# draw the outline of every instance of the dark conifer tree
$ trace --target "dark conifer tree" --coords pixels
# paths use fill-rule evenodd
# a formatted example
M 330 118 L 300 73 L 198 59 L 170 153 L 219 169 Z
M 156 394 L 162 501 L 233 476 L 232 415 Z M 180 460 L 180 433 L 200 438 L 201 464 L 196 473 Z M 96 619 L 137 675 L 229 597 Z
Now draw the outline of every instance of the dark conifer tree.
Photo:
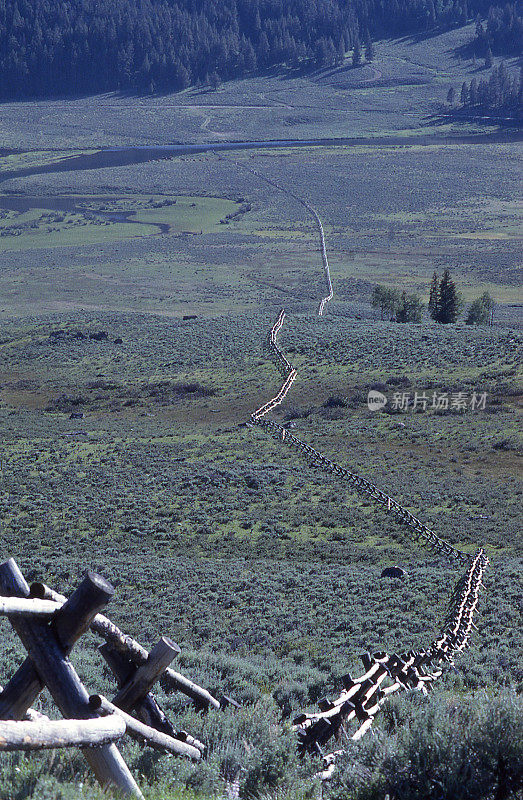
M 472 80 L 470 86 L 463 84 L 461 95 L 461 103 L 466 108 L 472 108 L 479 107 L 485 113 L 490 111 L 497 115 L 501 113 L 503 116 L 520 120 L 523 115 L 523 69 L 519 76 L 512 75 L 503 62 L 498 67 L 493 69 L 488 79 L 483 79 L 478 83 L 476 79 Z
M 353 48 L 352 65 L 354 67 L 359 67 L 362 61 L 361 56 L 361 48 L 360 43 L 358 38 L 356 38 Z
M 470 85 L 468 93 L 469 104 L 474 107 L 477 103 L 478 95 L 477 82 L 476 78 L 473 78 Z
M 370 62 L 375 58 L 375 53 L 373 43 L 369 35 L 366 41 L 365 46 L 365 57 L 366 61 Z
M 438 323 L 443 324 L 448 324 L 456 322 L 459 316 L 461 309 L 461 300 L 454 283 L 450 276 L 449 270 L 445 268 L 439 287 L 439 293 L 438 312 L 435 318 Z
M 429 295 L 428 310 L 430 315 L 432 319 L 437 320 L 439 312 L 439 280 L 438 276 L 436 272 L 434 272 Z

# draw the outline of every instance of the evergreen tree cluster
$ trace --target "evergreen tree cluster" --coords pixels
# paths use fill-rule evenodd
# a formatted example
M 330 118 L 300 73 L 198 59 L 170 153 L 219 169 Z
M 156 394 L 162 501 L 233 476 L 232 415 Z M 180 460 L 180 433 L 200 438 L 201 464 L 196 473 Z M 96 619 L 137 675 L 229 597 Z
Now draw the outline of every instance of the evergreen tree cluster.
M 503 6 L 490 6 L 485 25 L 478 16 L 476 22 L 475 38 L 473 43 L 475 54 L 488 59 L 489 54 L 504 55 L 520 55 L 523 51 L 523 3 L 519 0 L 512 4 L 508 3 Z
M 356 49 L 355 65 L 359 64 L 363 44 L 368 61 L 373 57 L 372 37 L 394 35 L 462 24 L 473 14 L 487 10 L 484 0 L 317 0 L 145 0 L 0 0 L 0 98 L 7 99 L 126 90 L 143 92 L 174 91 L 199 83 L 218 85 L 220 81 L 273 67 L 330 66 L 341 62 L 348 50 Z
M 499 66 L 494 68 L 488 77 L 479 81 L 475 78 L 468 84 L 464 82 L 461 89 L 460 100 L 463 107 L 470 109 L 478 109 L 482 111 L 493 111 L 518 120 L 523 117 L 523 70 L 517 75 L 511 75 L 502 61 Z
M 458 292 L 454 282 L 450 276 L 450 272 L 447 268 L 443 273 L 441 281 L 436 273 L 434 273 L 430 289 L 428 308 L 431 318 L 436 322 L 442 324 L 448 324 L 456 322 L 461 312 L 463 303 L 461 296 Z
M 371 302 L 373 307 L 380 311 L 380 319 L 398 323 L 413 322 L 417 323 L 421 322 L 423 313 L 423 303 L 418 295 L 381 285 L 376 285 L 373 290 Z M 445 268 L 441 280 L 435 271 L 430 288 L 428 307 L 429 315 L 436 323 L 443 324 L 456 323 L 463 309 L 463 299 L 450 275 L 450 271 Z M 495 301 L 487 291 L 482 296 L 471 302 L 465 321 L 467 325 L 492 325 L 495 305 Z

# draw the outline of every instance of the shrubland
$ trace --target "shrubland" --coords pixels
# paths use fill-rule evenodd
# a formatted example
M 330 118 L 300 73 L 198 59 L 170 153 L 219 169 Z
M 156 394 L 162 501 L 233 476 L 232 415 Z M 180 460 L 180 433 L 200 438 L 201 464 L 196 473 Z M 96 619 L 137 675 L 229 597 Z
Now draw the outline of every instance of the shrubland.
M 226 779 L 239 767 L 242 797 L 308 797 L 314 790 L 315 762 L 298 759 L 289 725 L 293 715 L 339 687 L 342 674 L 357 667 L 358 654 L 368 649 L 406 649 L 427 644 L 437 630 L 458 570 L 415 544 L 394 522 L 333 478 L 317 475 L 281 445 L 242 425 L 257 404 L 271 395 L 279 379 L 259 348 L 268 317 L 179 321 L 74 314 L 3 326 L 3 369 L 19 371 L 16 380 L 4 380 L 2 396 L 2 505 L 4 554 L 16 557 L 29 579 L 43 579 L 63 592 L 73 589 L 85 568 L 96 569 L 113 581 L 117 591 L 109 613 L 121 627 L 151 646 L 161 633 L 172 636 L 183 648 L 176 667 L 213 692 L 230 694 L 243 704 L 242 710 L 199 715 L 179 696 L 159 696 L 177 725 L 209 743 L 209 756 L 202 768 L 147 753 L 130 744 L 124 754 L 152 798 L 207 798 L 223 794 Z M 516 523 L 517 483 L 511 473 L 517 458 L 517 373 L 514 360 L 519 333 L 505 329 L 347 321 L 337 317 L 321 321 L 299 316 L 289 319 L 281 344 L 300 370 L 301 386 L 277 414 L 315 446 L 379 485 L 409 507 L 443 537 L 471 552 L 480 543 L 492 559 L 473 645 L 428 699 L 406 697 L 388 706 L 368 740 L 351 747 L 325 797 L 369 798 L 430 796 L 428 786 L 440 785 L 441 797 L 494 797 L 499 785 L 515 786 L 518 762 L 516 709 L 521 681 L 517 616 L 519 560 Z M 5 797 L 97 797 L 81 760 L 63 755 L 35 757 L 5 756 L 2 765 Z M 488 391 L 485 410 L 372 414 L 365 404 L 370 387 L 391 391 Z M 89 690 L 111 693 L 109 677 L 88 640 L 74 658 Z M 2 680 L 14 670 L 21 653 L 8 634 L 3 637 Z M 382 567 L 395 562 L 407 569 L 407 582 L 379 579 Z M 70 408 L 82 408 L 84 418 L 70 420 Z M 92 331 L 106 331 L 107 338 L 89 338 Z
M 29 580 L 42 580 L 68 594 L 88 567 L 105 575 L 117 588 L 107 612 L 121 627 L 151 647 L 162 633 L 176 639 L 183 651 L 173 666 L 216 694 L 227 693 L 243 704 L 240 710 L 200 715 L 179 695 L 158 695 L 174 723 L 209 743 L 209 757 L 199 768 L 125 744 L 124 755 L 150 800 L 204 800 L 225 795 L 226 781 L 239 774 L 241 798 L 292 799 L 317 797 L 317 759 L 298 759 L 290 726 L 294 714 L 339 690 L 343 674 L 361 670 L 359 655 L 367 649 L 397 651 L 428 645 L 438 630 L 459 571 L 436 554 L 420 548 L 387 516 L 335 478 L 315 473 L 283 445 L 244 425 L 254 409 L 274 394 L 280 379 L 262 349 L 262 341 L 282 304 L 289 312 L 280 343 L 298 370 L 298 380 L 275 417 L 318 450 L 377 484 L 447 540 L 470 554 L 481 544 L 491 559 L 471 648 L 450 667 L 429 698 L 407 694 L 388 705 L 367 738 L 350 747 L 324 797 L 343 799 L 516 797 L 520 750 L 521 636 L 518 618 L 521 535 L 517 525 L 520 502 L 520 307 L 516 146 L 510 138 L 464 141 L 475 125 L 435 117 L 450 85 L 470 81 L 476 68 L 461 47 L 473 38 L 473 26 L 434 36 L 380 41 L 372 65 L 322 70 L 310 75 L 268 75 L 171 96 L 82 98 L 75 100 L 3 105 L 3 144 L 32 153 L 2 153 L 2 167 L 12 173 L 4 195 L 51 203 L 82 197 L 88 211 L 134 211 L 141 220 L 179 226 L 167 232 L 135 237 L 136 228 L 55 222 L 65 230 L 1 237 L 18 245 L 2 253 L 0 276 L 0 505 L 4 557 L 14 556 Z M 321 321 L 314 316 L 324 288 L 315 231 L 304 208 L 216 153 L 169 158 L 143 154 L 142 145 L 261 138 L 360 136 L 359 144 L 243 151 L 232 156 L 296 192 L 317 208 L 325 226 L 335 297 Z M 467 304 L 487 292 L 496 302 L 494 326 L 389 322 L 370 306 L 375 284 L 429 301 L 430 279 L 448 267 Z M 101 798 L 79 753 L 57 753 L 40 756 L 4 755 L 0 763 L 0 795 L 7 800 Z M 140 145 L 136 164 L 89 169 L 89 151 L 74 171 L 24 175 L 74 153 L 119 145 Z M 88 635 L 73 657 L 87 689 L 110 695 L 114 687 Z M 4 620 L 0 656 L 0 684 L 14 672 L 23 654 Z M 466 408 L 432 408 L 432 394 L 468 397 Z M 427 408 L 395 409 L 394 396 L 427 396 Z M 369 390 L 384 392 L 389 403 L 374 414 L 366 405 Z M 404 582 L 380 578 L 383 567 L 398 564 L 408 572 Z M 193 219 L 200 207 L 219 204 L 214 219 Z M 485 407 L 470 408 L 472 393 L 485 394 Z M 44 692 L 38 707 L 52 707 Z

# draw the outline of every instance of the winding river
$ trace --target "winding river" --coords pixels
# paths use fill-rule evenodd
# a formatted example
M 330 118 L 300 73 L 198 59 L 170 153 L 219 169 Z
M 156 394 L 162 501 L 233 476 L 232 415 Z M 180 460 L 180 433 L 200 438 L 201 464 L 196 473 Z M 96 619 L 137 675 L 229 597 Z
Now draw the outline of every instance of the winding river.
M 510 130 L 474 135 L 428 135 L 336 138 L 237 141 L 214 143 L 189 144 L 185 143 L 149 146 L 126 146 L 101 149 L 93 153 L 62 158 L 53 163 L 33 166 L 17 170 L 0 172 L 0 183 L 16 178 L 40 174 L 98 169 L 125 166 L 178 156 L 210 152 L 235 151 L 258 149 L 282 149 L 312 147 L 396 146 L 406 146 L 415 144 L 419 146 L 469 144 L 507 144 L 521 141 L 523 135 L 522 131 Z M 21 151 L 3 151 L 5 155 Z

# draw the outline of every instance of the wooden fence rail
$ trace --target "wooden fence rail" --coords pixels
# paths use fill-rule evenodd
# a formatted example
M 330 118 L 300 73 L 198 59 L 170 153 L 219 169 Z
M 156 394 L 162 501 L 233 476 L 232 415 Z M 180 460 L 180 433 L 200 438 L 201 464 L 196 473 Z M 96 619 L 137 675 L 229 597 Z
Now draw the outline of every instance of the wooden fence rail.
M 29 721 L 6 721 L 0 720 L 0 751 L 22 750 L 26 751 L 70 747 L 96 747 L 116 741 L 122 737 L 126 731 L 125 721 L 117 714 L 113 713 L 109 716 L 90 719 L 75 720 L 71 719 L 59 720 L 40 719 Z
M 142 793 L 114 743 L 126 734 L 162 752 L 186 757 L 196 762 L 202 759 L 206 749 L 204 744 L 184 731 L 177 732 L 157 702 L 151 690 L 160 679 L 170 688 L 181 690 L 195 701 L 200 709 L 224 707 L 234 702 L 225 697 L 222 704 L 204 689 L 169 668 L 169 664 L 180 652 L 178 644 L 163 636 L 150 652 L 124 633 L 100 612 L 114 595 L 114 588 L 101 576 L 89 572 L 69 598 L 55 592 L 39 582 L 29 587 L 15 561 L 10 559 L 0 566 L 0 615 L 5 615 L 27 651 L 27 657 L 0 693 L 0 751 L 19 750 L 37 750 L 62 747 L 79 747 L 100 784 L 117 790 L 125 795 L 143 798 Z M 89 628 L 106 639 L 99 650 L 117 679 L 118 687 L 112 702 L 100 695 L 90 695 L 82 683 L 69 657 L 76 643 Z M 30 707 L 45 686 L 64 719 L 52 720 Z
M 97 614 L 90 623 L 91 630 L 101 637 L 117 651 L 121 652 L 137 665 L 144 664 L 149 657 L 148 651 L 134 639 L 121 631 L 112 621 L 102 614 Z M 198 707 L 219 709 L 223 705 L 227 705 L 231 702 L 229 698 L 218 700 L 207 691 L 171 668 L 166 668 L 161 677 L 161 682 L 166 691 L 179 691 L 191 698 Z M 41 582 L 36 582 L 31 585 L 31 597 L 52 600 L 63 603 L 68 599 Z
M 321 780 L 329 780 L 334 773 L 336 758 L 343 750 L 325 754 L 324 745 L 334 736 L 338 741 L 342 735 L 348 738 L 347 725 L 351 720 L 357 720 L 358 728 L 349 738 L 357 742 L 370 728 L 376 715 L 388 697 L 397 691 L 413 689 L 426 693 L 432 684 L 442 673 L 441 664 L 453 662 L 454 654 L 467 648 L 474 623 L 472 617 L 477 607 L 483 574 L 489 562 L 482 548 L 472 557 L 444 541 L 405 508 L 369 481 L 330 460 L 318 451 L 293 435 L 282 425 L 266 418 L 267 414 L 284 401 L 298 373 L 277 345 L 277 337 L 286 316 L 282 308 L 267 337 L 267 346 L 271 359 L 283 378 L 283 383 L 276 395 L 253 412 L 250 419 L 251 424 L 261 427 L 272 436 L 301 452 L 313 466 L 346 479 L 350 486 L 369 497 L 402 524 L 409 526 L 417 540 L 431 547 L 448 558 L 468 563 L 466 572 L 459 580 L 452 594 L 443 630 L 439 636 L 427 649 L 399 654 L 375 653 L 362 655 L 365 673 L 355 680 L 348 674 L 343 678 L 343 690 L 337 699 L 323 698 L 319 703 L 319 712 L 301 714 L 293 721 L 299 740 L 298 750 L 322 755 L 324 761 L 323 768 L 317 775 Z
M 435 680 L 442 675 L 441 665 L 446 662 L 453 664 L 454 655 L 468 648 L 473 625 L 472 617 L 477 607 L 483 574 L 489 562 L 481 548 L 472 560 L 451 598 L 446 623 L 441 633 L 427 649 L 390 655 L 384 652 L 364 653 L 361 658 L 366 672 L 356 680 L 347 674 L 342 680 L 344 689 L 335 700 L 324 698 L 319 701 L 319 712 L 301 714 L 294 719 L 294 728 L 299 738 L 299 751 L 323 755 L 324 765 L 318 776 L 321 780 L 329 780 L 334 773 L 335 753 L 324 754 L 323 747 L 333 737 L 339 741 L 343 735 L 357 742 L 370 728 L 376 715 L 390 695 L 401 690 L 415 690 L 426 693 Z M 358 720 L 358 729 L 349 737 L 346 725 L 352 720 Z
M 285 312 L 282 308 L 267 337 L 267 346 L 271 359 L 284 379 L 283 385 L 275 396 L 252 413 L 250 423 L 261 427 L 271 436 L 297 449 L 308 459 L 312 466 L 343 478 L 357 491 L 364 494 L 396 519 L 399 523 L 410 527 L 418 541 L 435 549 L 449 558 L 468 562 L 470 556 L 449 544 L 438 536 L 410 512 L 368 480 L 334 462 L 312 447 L 290 433 L 285 427 L 274 421 L 265 419 L 269 412 L 282 403 L 297 375 L 296 371 L 277 345 L 277 337 L 285 318 Z
M 220 154 L 219 159 L 228 161 L 238 167 L 247 171 L 284 194 L 292 198 L 306 209 L 313 217 L 318 231 L 320 243 L 320 249 L 327 291 L 327 295 L 322 298 L 319 304 L 318 311 L 318 316 L 322 317 L 326 306 L 333 298 L 333 289 L 327 252 L 323 225 L 318 212 L 307 200 L 293 192 L 275 180 L 261 173 L 256 169 L 245 164 L 224 156 Z

